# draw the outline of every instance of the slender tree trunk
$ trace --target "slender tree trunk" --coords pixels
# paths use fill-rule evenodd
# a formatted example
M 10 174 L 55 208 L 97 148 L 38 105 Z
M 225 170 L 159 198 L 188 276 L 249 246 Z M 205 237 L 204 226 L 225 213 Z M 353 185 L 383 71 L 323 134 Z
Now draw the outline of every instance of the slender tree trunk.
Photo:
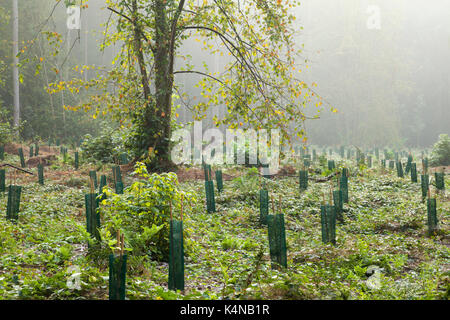
M 156 32 L 155 43 L 155 114 L 158 126 L 158 136 L 156 140 L 155 149 L 159 160 L 159 164 L 162 169 L 169 169 L 174 166 L 170 159 L 171 118 L 171 111 L 173 83 L 173 62 L 171 58 L 174 50 L 170 45 L 170 27 L 167 18 L 166 5 L 164 0 L 154 1 L 153 8 L 155 15 Z
M 53 123 L 52 124 L 53 130 L 54 131 L 49 133 L 49 138 L 52 138 L 52 134 L 54 135 L 56 132 L 56 120 L 54 103 L 52 94 L 49 94 L 49 96 L 51 111 Z M 43 61 L 43 65 L 44 75 L 47 87 L 48 87 L 50 82 L 49 80 L 45 58 Z M 44 56 L 44 52 L 42 48 L 41 42 L 41 38 L 39 37 L 38 39 L 38 43 L 41 57 L 43 57 Z
M 20 100 L 19 93 L 20 95 L 19 86 L 19 71 L 18 66 L 19 62 L 19 58 L 17 57 L 19 53 L 19 19 L 18 4 L 18 0 L 13 0 L 13 13 L 12 17 L 13 23 L 12 22 L 13 28 L 13 76 L 14 98 L 14 114 L 13 112 L 14 120 L 14 127 L 18 128 L 20 121 Z

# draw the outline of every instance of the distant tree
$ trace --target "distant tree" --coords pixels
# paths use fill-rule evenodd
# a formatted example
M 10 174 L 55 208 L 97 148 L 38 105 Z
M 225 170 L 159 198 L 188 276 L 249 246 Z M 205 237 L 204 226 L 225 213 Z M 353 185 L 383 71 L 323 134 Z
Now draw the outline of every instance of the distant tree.
M 49 20 L 50 12 L 57 12 L 59 2 L 52 0 L 41 0 L 37 1 L 19 1 L 19 32 L 20 36 L 19 49 L 19 55 L 20 59 L 18 76 L 20 89 L 20 116 L 21 138 L 29 140 L 38 136 L 44 139 L 51 137 L 53 141 L 57 138 L 78 141 L 85 133 L 96 133 L 91 115 L 64 111 L 63 105 L 77 103 L 82 95 L 66 94 L 64 102 L 61 94 L 52 96 L 44 89 L 49 83 L 61 78 L 60 67 L 64 62 L 68 70 L 71 65 L 78 64 L 77 55 L 68 55 L 66 51 L 60 48 L 64 43 L 64 38 L 57 30 L 66 30 L 66 22 L 65 9 L 62 15 L 56 14 Z M 12 0 L 0 1 L 0 98 L 2 105 L 8 112 L 7 120 L 14 126 L 14 85 L 18 83 L 13 80 L 13 69 L 16 64 L 13 60 L 12 13 Z
M 439 134 L 439 139 L 434 145 L 431 153 L 430 160 L 430 164 L 433 166 L 446 166 L 450 165 L 450 137 L 446 134 L 441 134 L 440 136 Z
M 13 25 L 12 32 L 12 39 L 13 43 L 12 44 L 13 48 L 12 52 L 13 60 L 13 77 L 14 99 L 14 127 L 18 127 L 20 123 L 20 96 L 19 91 L 20 93 L 19 86 L 19 57 L 18 59 L 19 51 L 19 16 L 18 1 L 14 0 L 12 2 L 12 27 Z

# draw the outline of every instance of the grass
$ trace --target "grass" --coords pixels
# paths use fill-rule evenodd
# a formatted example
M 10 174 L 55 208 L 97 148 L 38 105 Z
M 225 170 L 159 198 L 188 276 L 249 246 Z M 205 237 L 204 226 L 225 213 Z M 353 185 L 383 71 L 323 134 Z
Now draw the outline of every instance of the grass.
M 450 217 L 449 194 L 438 196 L 439 233 L 432 237 L 427 236 L 426 206 L 421 200 L 420 184 L 397 178 L 394 170 L 381 174 L 379 168 L 355 170 L 349 180 L 349 204 L 345 205 L 345 223 L 337 225 L 337 246 L 321 244 L 320 205 L 324 197 L 328 200 L 331 183 L 310 183 L 307 191 L 299 193 L 298 177 L 283 177 L 267 181 L 270 197 L 275 200 L 275 205 L 285 216 L 288 257 L 288 269 L 280 271 L 270 269 L 267 228 L 259 223 L 259 207 L 258 200 L 260 179 L 254 169 L 232 167 L 223 171 L 238 178 L 224 182 L 224 191 L 220 194 L 216 193 L 216 213 L 206 214 L 204 181 L 188 181 L 181 184 L 183 189 L 195 193 L 198 199 L 190 215 L 185 217 L 185 292 L 172 292 L 167 289 L 168 263 L 152 261 L 147 257 L 129 255 L 126 299 L 448 299 L 450 287 L 449 221 Z M 6 195 L 0 196 L 0 221 L 0 299 L 108 299 L 107 249 L 91 253 L 87 247 L 88 236 L 85 230 L 84 193 L 88 192 L 88 166 L 81 167 L 78 172 L 73 172 L 70 165 L 58 161 L 46 169 L 46 181 L 44 186 L 39 185 L 36 178 L 18 173 L 17 182 L 24 186 L 18 223 L 6 220 Z M 369 285 L 367 268 L 376 265 L 382 270 L 375 288 Z M 349 161 L 337 161 L 336 165 L 352 167 Z M 72 289 L 67 284 L 76 280 L 80 289 Z M 18 157 L 8 155 L 8 160 L 17 163 Z M 131 181 L 132 177 L 125 177 L 126 185 Z

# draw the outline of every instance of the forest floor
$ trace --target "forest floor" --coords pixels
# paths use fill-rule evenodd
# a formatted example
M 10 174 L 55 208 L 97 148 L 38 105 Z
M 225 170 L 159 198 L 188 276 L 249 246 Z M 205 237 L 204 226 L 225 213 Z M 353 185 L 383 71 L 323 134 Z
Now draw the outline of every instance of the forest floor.
M 152 261 L 149 257 L 130 255 L 128 263 L 126 299 L 448 299 L 450 292 L 450 196 L 448 191 L 437 195 L 439 230 L 434 236 L 427 236 L 427 208 L 421 197 L 420 183 L 412 183 L 409 178 L 398 178 L 394 170 L 381 171 L 377 163 L 374 168 L 355 167 L 354 161 L 341 159 L 336 156 L 337 168 L 350 167 L 349 188 L 349 203 L 345 205 L 345 221 L 336 226 L 336 245 L 321 243 L 320 205 L 335 181 L 316 183 L 311 180 L 306 191 L 300 193 L 295 168 L 289 166 L 278 177 L 266 181 L 271 197 L 285 217 L 287 249 L 287 269 L 273 271 L 270 262 L 267 228 L 259 222 L 259 194 L 261 179 L 256 169 L 233 166 L 224 168 L 224 191 L 216 194 L 216 213 L 206 213 L 203 168 L 183 168 L 178 171 L 181 189 L 193 193 L 197 199 L 184 218 L 185 242 L 185 292 L 174 292 L 167 289 L 168 263 Z M 108 260 L 88 254 L 85 226 L 84 194 L 88 192 L 88 171 L 94 169 L 107 175 L 108 182 L 113 181 L 110 165 L 96 166 L 84 163 L 76 172 L 70 162 L 64 163 L 56 148 L 47 150 L 41 147 L 43 157 L 55 156 L 45 169 L 45 185 L 37 184 L 37 176 L 8 170 L 7 185 L 13 182 L 23 186 L 19 219 L 14 223 L 6 219 L 5 214 L 0 214 L 0 299 L 108 299 Z M 7 151 L 5 162 L 19 166 L 19 157 Z M 6 213 L 7 193 L 0 195 L 0 212 Z M 137 178 L 124 173 L 124 182 L 127 187 Z M 69 284 L 78 281 L 80 286 L 75 288 Z M 36 174 L 36 168 L 30 163 L 30 170 Z M 450 180 L 447 174 L 445 183 L 448 189 Z M 312 174 L 312 178 L 324 176 Z

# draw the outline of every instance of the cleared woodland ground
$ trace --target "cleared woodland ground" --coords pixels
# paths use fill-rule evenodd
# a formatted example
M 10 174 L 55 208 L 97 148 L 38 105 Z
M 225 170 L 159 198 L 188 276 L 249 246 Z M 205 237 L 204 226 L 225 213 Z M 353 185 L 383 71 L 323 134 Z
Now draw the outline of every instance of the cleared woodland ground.
M 189 204 L 193 211 L 184 218 L 185 242 L 185 292 L 172 292 L 167 289 L 168 263 L 152 261 L 148 256 L 129 256 L 126 299 L 408 299 L 448 299 L 450 284 L 450 198 L 448 192 L 438 195 L 438 215 L 440 231 L 436 237 L 427 237 L 427 209 L 421 198 L 420 183 L 411 183 L 409 178 L 397 178 L 394 169 L 381 173 L 377 163 L 373 169 L 355 170 L 354 161 L 337 161 L 337 167 L 347 166 L 352 171 L 349 180 L 349 204 L 345 206 L 345 223 L 337 225 L 337 246 L 323 244 L 321 240 L 320 209 L 324 194 L 329 194 L 331 182 L 316 183 L 311 180 L 307 191 L 299 193 L 298 177 L 282 176 L 266 181 L 272 197 L 278 201 L 281 195 L 281 212 L 285 214 L 288 261 L 288 268 L 283 271 L 272 270 L 270 264 L 267 229 L 259 223 L 259 201 L 260 178 L 256 170 L 237 167 L 225 169 L 224 191 L 220 194 L 216 193 L 216 213 L 206 213 L 204 183 L 198 176 L 199 169 L 184 170 L 186 178 L 181 183 L 181 189 L 195 193 L 197 202 Z M 35 176 L 17 172 L 16 183 L 24 186 L 18 224 L 8 221 L 4 214 L 0 215 L 0 299 L 108 299 L 108 262 L 103 256 L 89 255 L 86 242 L 84 203 L 84 193 L 88 192 L 88 172 L 93 166 L 83 166 L 77 172 L 59 159 L 45 169 L 45 185 L 40 187 Z M 73 281 L 74 270 L 79 270 L 80 290 L 68 288 L 68 280 Z M 6 213 L 7 196 L 0 197 L 0 212 Z M 112 180 L 111 168 L 106 166 L 98 170 L 107 174 L 108 182 Z M 374 265 L 380 270 L 378 279 L 369 278 Z M 17 156 L 7 155 L 7 162 L 19 164 Z M 124 184 L 129 185 L 134 178 L 126 175 Z M 7 173 L 7 184 L 15 177 Z M 448 189 L 449 179 L 447 175 L 446 184 Z

